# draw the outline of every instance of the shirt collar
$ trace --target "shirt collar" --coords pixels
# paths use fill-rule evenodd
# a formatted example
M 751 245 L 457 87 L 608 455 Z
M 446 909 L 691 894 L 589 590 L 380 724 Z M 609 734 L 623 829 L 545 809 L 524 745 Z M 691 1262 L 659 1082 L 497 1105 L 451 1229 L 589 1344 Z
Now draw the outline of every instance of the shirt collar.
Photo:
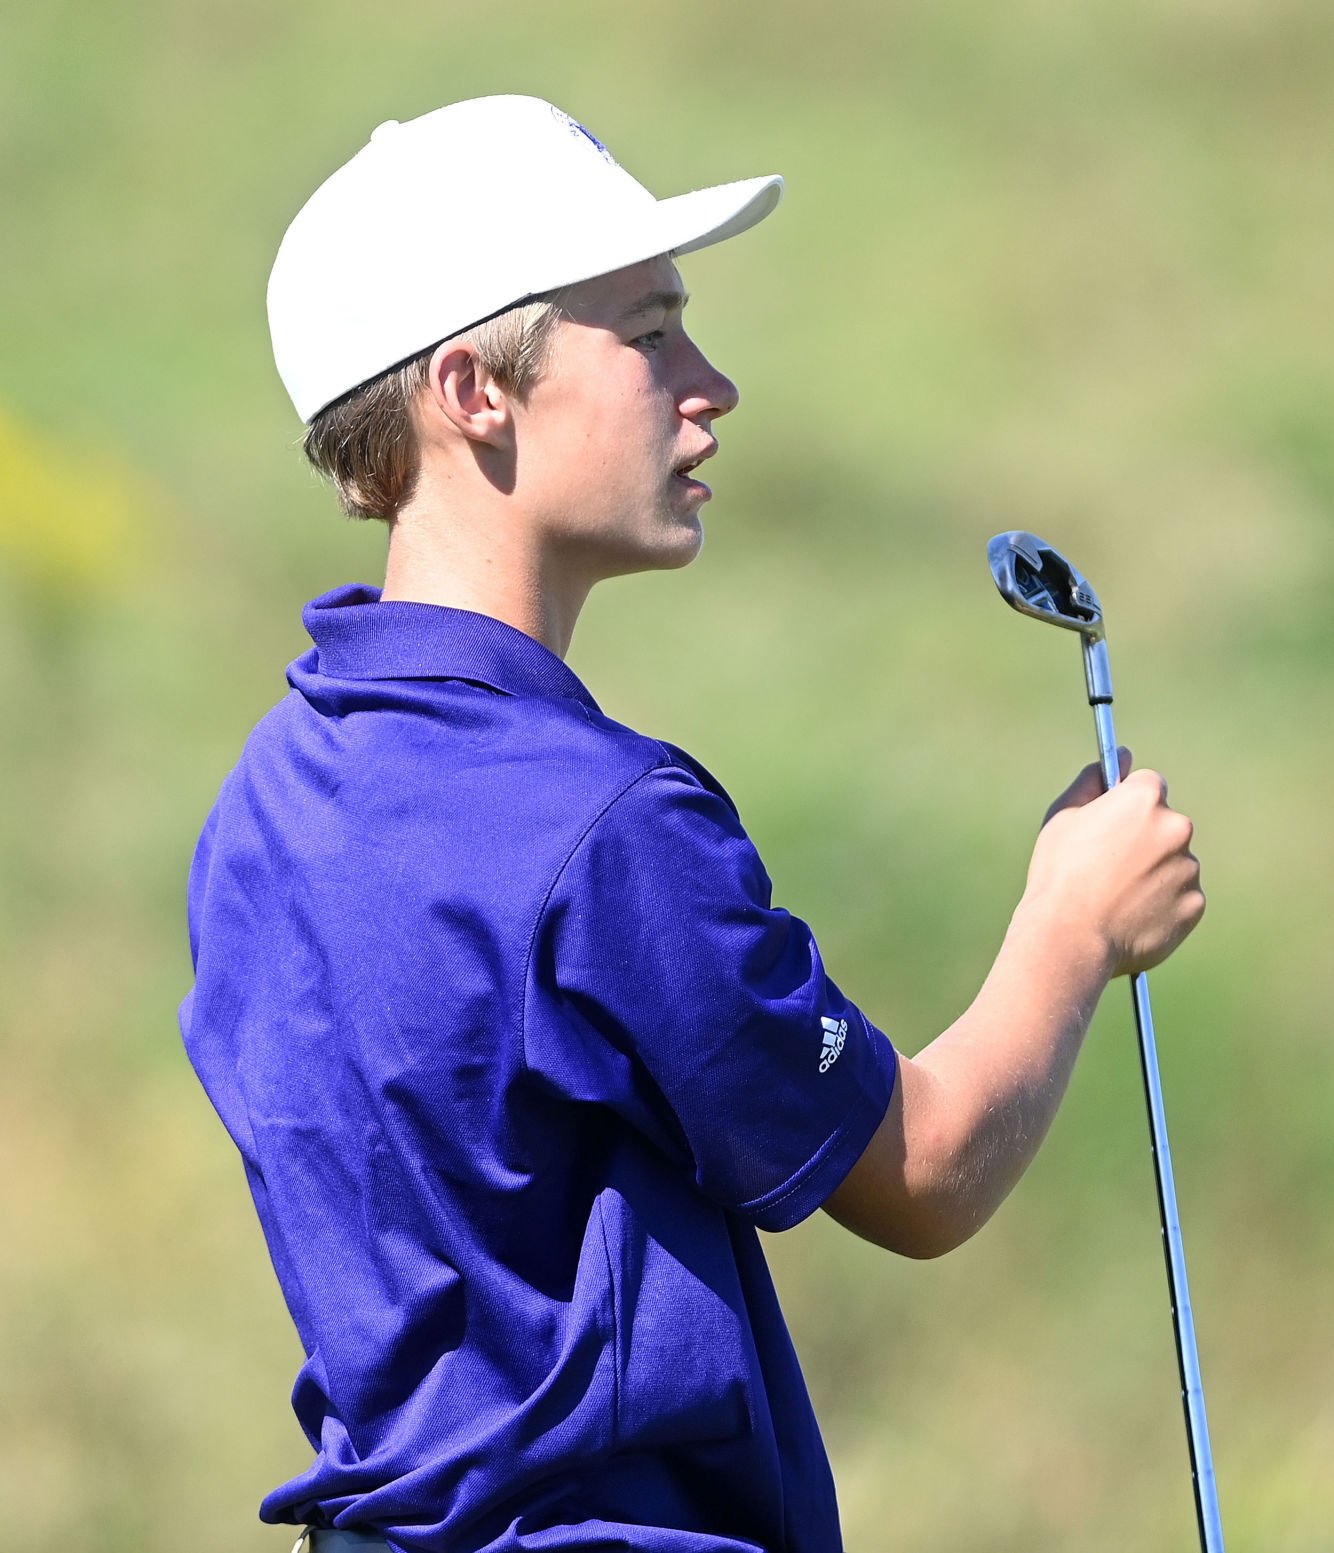
M 337 588 L 311 601 L 303 611 L 303 622 L 315 645 L 320 673 L 334 679 L 355 680 L 422 678 L 459 679 L 481 683 L 505 693 L 569 697 L 596 711 L 594 698 L 561 659 L 530 636 L 490 616 L 435 604 L 402 600 L 382 601 L 379 590 L 360 583 Z

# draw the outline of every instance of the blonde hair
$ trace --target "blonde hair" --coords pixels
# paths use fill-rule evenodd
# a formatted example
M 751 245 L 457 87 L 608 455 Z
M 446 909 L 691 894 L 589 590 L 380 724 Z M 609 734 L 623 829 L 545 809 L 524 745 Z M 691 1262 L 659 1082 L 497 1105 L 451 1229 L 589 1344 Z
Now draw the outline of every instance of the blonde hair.
M 352 518 L 390 520 L 413 495 L 419 470 L 419 447 L 411 409 L 427 383 L 429 363 L 437 346 L 433 345 L 324 407 L 312 418 L 303 437 L 303 453 L 318 472 L 332 482 L 344 513 Z M 475 346 L 480 363 L 502 389 L 523 400 L 540 379 L 546 367 L 555 324 L 563 314 L 558 291 L 521 303 L 467 330 L 457 337 Z

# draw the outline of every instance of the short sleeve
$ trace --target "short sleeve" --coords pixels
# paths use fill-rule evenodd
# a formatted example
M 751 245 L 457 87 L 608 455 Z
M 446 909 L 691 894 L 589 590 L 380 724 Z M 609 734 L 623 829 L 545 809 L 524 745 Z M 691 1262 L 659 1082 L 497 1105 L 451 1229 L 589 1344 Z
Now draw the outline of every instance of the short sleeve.
M 887 1110 L 897 1062 L 890 1043 L 830 979 L 806 923 L 771 904 L 771 882 L 730 801 L 691 771 L 675 765 L 655 768 L 628 787 L 598 818 L 569 857 L 548 899 L 539 936 L 552 992 L 564 1015 L 534 1030 L 528 1055 L 554 1083 L 577 1073 L 581 1099 L 595 1099 L 599 1072 L 610 1090 L 630 1082 L 666 1110 L 700 1191 L 767 1230 L 786 1229 L 819 1208 L 856 1162 Z

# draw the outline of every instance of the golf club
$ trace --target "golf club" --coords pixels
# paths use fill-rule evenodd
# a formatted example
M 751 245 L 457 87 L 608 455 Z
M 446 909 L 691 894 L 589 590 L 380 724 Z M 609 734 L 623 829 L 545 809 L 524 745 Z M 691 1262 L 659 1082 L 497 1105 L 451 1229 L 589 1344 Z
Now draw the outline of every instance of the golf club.
M 1151 1142 L 1202 1553 L 1221 1553 L 1224 1546 L 1169 1147 L 1146 974 L 1134 974 L 1131 985 L 1151 1134 Z M 992 537 L 987 548 L 993 580 L 1005 601 L 1021 613 L 1080 634 L 1088 697 L 1094 712 L 1102 773 L 1108 790 L 1119 782 L 1120 772 L 1111 708 L 1113 695 L 1102 613 L 1098 597 L 1080 573 L 1053 548 L 1029 532 L 1011 531 Z

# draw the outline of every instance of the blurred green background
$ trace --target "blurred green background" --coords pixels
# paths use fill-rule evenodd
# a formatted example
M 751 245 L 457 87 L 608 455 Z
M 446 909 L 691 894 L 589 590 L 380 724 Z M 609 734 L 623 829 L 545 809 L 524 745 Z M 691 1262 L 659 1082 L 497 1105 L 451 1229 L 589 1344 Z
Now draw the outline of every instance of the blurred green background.
M 658 194 L 775 169 L 789 178 L 786 204 L 761 230 L 685 262 L 694 334 L 743 389 L 715 471 L 705 556 L 689 572 L 610 585 L 591 600 L 570 659 L 610 714 L 687 746 L 730 785 L 786 905 L 813 921 L 836 979 L 910 1052 L 966 1007 L 1000 939 L 1046 802 L 1093 753 L 1075 641 L 1020 622 L 994 596 L 983 545 L 997 529 L 1030 527 L 1069 553 L 1096 583 L 1108 615 L 1121 733 L 1196 819 L 1211 909 L 1196 937 L 1154 979 L 1164 1078 L 1225 1522 L 1233 1549 L 1327 1550 L 1334 1507 L 1331 837 L 1334 437 L 1329 306 L 1334 250 L 1334 14 L 1325 0 L 957 0 L 509 5 L 50 0 L 0 19 L 0 578 L 0 783 L 0 1164 L 5 1273 L 0 1291 L 0 1546 L 96 1553 L 286 1549 L 291 1538 L 254 1520 L 261 1494 L 308 1459 L 286 1397 L 299 1358 L 232 1150 L 179 1050 L 174 1008 L 190 982 L 182 890 L 196 830 L 251 723 L 282 693 L 304 599 L 340 581 L 380 578 L 382 532 L 347 524 L 297 456 L 297 426 L 269 360 L 262 299 L 272 252 L 297 205 L 380 122 L 488 91 L 534 91 L 570 109 Z M 834 1459 L 851 1550 L 1165 1550 L 1194 1546 L 1193 1516 L 1133 1030 L 1123 987 L 1111 988 L 1049 1145 L 1012 1201 L 975 1242 L 935 1265 L 898 1263 L 819 1220 L 767 1242 Z

